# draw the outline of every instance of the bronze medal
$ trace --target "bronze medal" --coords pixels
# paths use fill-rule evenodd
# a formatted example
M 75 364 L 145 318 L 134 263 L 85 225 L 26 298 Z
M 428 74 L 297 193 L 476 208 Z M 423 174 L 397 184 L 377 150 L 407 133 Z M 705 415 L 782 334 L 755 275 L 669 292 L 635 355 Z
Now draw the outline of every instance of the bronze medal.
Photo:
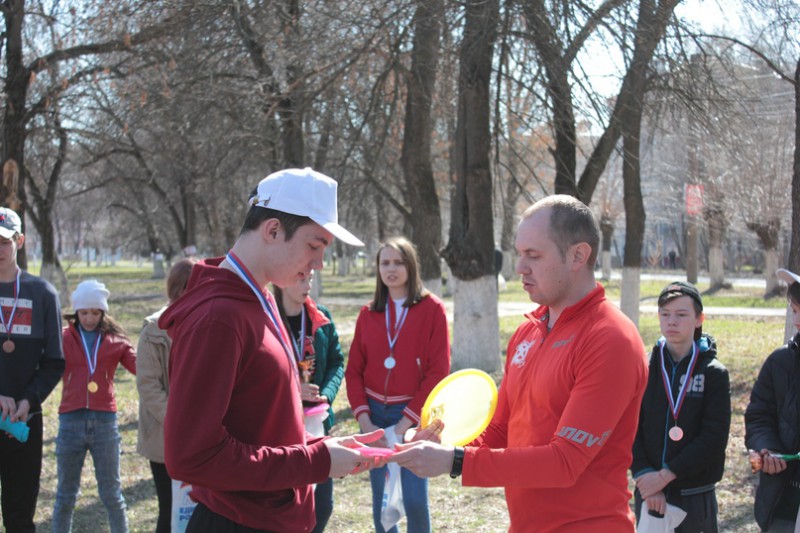
M 670 439 L 676 442 L 681 440 L 683 437 L 683 432 L 681 428 L 676 425 L 669 430 L 668 433 Z
M 99 388 L 97 383 L 93 381 L 90 381 L 87 386 L 88 391 L 91 393 L 95 393 L 97 392 Z
M 15 349 L 15 345 L 13 341 L 9 339 L 7 339 L 7 340 L 3 342 L 2 347 L 4 352 L 9 354 L 13 352 Z

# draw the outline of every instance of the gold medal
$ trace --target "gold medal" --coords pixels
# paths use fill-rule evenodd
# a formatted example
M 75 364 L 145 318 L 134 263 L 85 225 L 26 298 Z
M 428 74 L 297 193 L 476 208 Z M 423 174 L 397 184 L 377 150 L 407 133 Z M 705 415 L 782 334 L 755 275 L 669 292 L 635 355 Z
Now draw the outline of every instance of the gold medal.
M 88 391 L 91 393 L 95 393 L 97 392 L 99 388 L 97 383 L 93 381 L 90 381 L 87 386 Z
M 15 346 L 14 342 L 9 339 L 5 341 L 4 341 L 2 345 L 3 350 L 4 352 L 9 354 L 13 352 L 15 350 Z

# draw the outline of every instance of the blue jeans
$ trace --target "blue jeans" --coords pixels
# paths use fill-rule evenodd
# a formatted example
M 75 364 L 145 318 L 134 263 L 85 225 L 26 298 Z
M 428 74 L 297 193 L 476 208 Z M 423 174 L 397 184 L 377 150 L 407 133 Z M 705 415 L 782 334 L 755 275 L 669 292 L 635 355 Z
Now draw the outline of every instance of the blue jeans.
M 405 468 L 401 468 L 401 482 L 404 508 L 407 520 L 407 533 L 427 533 L 431 531 L 430 517 L 428 505 L 428 480 L 417 476 Z M 373 522 L 377 533 L 397 533 L 397 526 L 385 532 L 380 520 L 387 468 L 383 467 L 370 470 L 370 477 L 372 492 Z M 385 428 L 396 424 L 402 417 L 405 404 L 385 405 L 368 397 L 368 400 L 372 423 L 381 428 Z
M 116 413 L 83 409 L 59 415 L 59 428 L 56 444 L 58 479 L 56 499 L 52 522 L 52 533 L 71 532 L 72 516 L 80 486 L 81 473 L 87 450 L 91 453 L 94 464 L 99 496 L 106 510 L 111 533 L 123 533 L 128 531 L 127 519 L 125 514 L 126 506 L 121 490 L 120 475 L 120 435 L 118 430 Z

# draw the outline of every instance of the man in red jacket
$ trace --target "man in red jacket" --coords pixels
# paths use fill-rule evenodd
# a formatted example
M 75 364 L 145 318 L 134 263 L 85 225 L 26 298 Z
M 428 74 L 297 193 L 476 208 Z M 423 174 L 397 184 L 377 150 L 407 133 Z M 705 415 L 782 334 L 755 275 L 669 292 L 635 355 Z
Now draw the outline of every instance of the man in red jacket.
M 237 241 L 225 257 L 202 261 L 194 266 L 184 294 L 163 312 L 158 326 L 167 330 L 173 341 L 170 360 L 170 390 L 165 421 L 165 462 L 171 478 L 193 484 L 192 497 L 198 504 L 187 527 L 187 532 L 309 532 L 315 524 L 312 484 L 368 469 L 369 465 L 354 448 L 382 437 L 382 430 L 363 436 L 339 438 L 312 438 L 305 433 L 298 372 L 292 345 L 267 286 L 269 282 L 283 288 L 311 275 L 312 270 L 322 268 L 323 252 L 334 236 L 353 246 L 363 243 L 338 224 L 335 181 L 308 168 L 279 171 L 262 180 L 250 200 L 250 208 Z
M 462 476 L 463 486 L 505 486 L 512 532 L 633 532 L 634 518 L 630 510 L 627 474 L 638 420 L 639 408 L 648 373 L 644 347 L 635 326 L 605 298 L 604 289 L 594 280 L 594 266 L 599 246 L 599 228 L 589 208 L 570 196 L 556 195 L 543 199 L 526 210 L 519 226 L 515 244 L 519 257 L 516 268 L 530 297 L 539 307 L 528 315 L 509 342 L 504 376 L 495 416 L 483 434 L 466 448 L 453 448 L 429 442 L 401 445 L 402 451 L 390 459 L 422 476 L 435 476 L 449 472 L 452 477 Z

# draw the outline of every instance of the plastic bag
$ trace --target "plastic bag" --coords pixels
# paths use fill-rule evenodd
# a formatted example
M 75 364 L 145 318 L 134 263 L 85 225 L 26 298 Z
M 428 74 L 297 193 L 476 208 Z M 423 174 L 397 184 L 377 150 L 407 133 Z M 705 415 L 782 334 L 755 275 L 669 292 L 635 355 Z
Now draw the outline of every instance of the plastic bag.
M 382 503 L 381 514 L 381 523 L 385 531 L 395 526 L 405 515 L 403 501 L 400 466 L 395 463 L 388 463 L 386 469 L 386 479 Z M 393 448 L 398 442 L 394 426 L 383 429 L 389 448 Z
M 192 489 L 190 484 L 172 479 L 172 500 L 171 529 L 172 533 L 185 533 L 188 523 L 197 504 L 191 499 L 189 494 Z
M 650 516 L 646 501 L 643 501 L 640 513 L 639 523 L 637 529 L 637 533 L 672 533 L 681 523 L 685 518 L 687 513 L 679 507 L 669 504 L 667 504 L 666 514 L 662 517 Z
M 324 437 L 324 428 L 323 423 L 329 414 L 329 403 L 321 403 L 312 407 L 304 408 L 304 422 L 306 431 L 314 437 Z

